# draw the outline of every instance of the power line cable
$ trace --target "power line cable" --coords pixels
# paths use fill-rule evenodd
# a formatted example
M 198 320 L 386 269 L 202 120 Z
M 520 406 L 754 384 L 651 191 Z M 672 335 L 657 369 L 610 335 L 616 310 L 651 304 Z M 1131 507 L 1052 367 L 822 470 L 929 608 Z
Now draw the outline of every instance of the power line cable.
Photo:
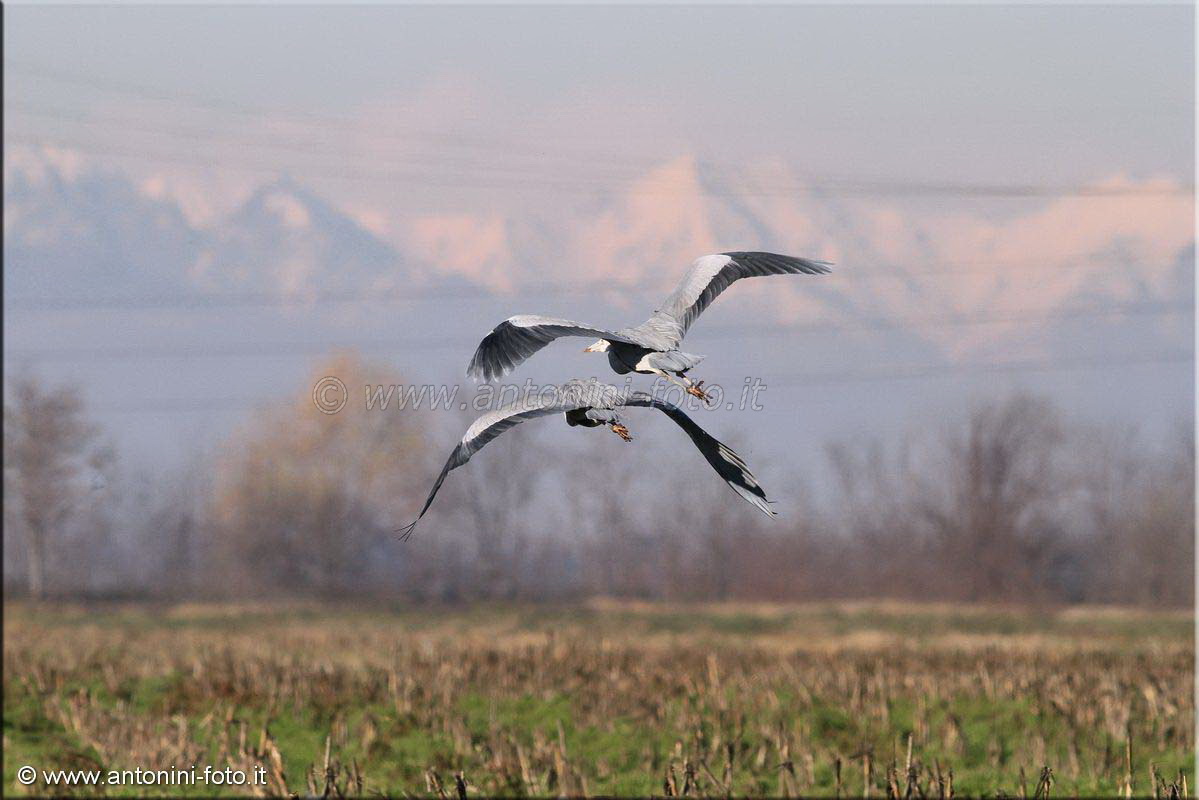
M 102 79 L 94 75 L 82 75 L 28 62 L 7 61 L 7 70 L 61 83 L 73 84 L 155 101 L 187 105 L 246 116 L 258 122 L 264 114 L 287 119 L 293 124 L 306 125 L 319 124 L 322 136 L 331 127 L 351 132 L 362 131 L 362 125 L 352 118 L 318 113 L 306 108 L 256 107 L 190 92 Z M 813 179 L 822 191 L 849 194 L 953 195 L 983 197 L 1121 196 L 1144 194 L 1193 194 L 1193 186 L 1170 189 L 1146 187 L 1052 186 L 890 181 L 827 176 Z M 631 164 L 643 170 L 663 163 L 660 157 L 578 150 L 553 152 L 544 140 L 502 139 L 492 134 L 472 136 L 456 130 L 410 128 L 408 133 L 390 137 L 387 131 L 372 131 L 372 135 L 410 144 L 414 136 L 423 136 L 441 146 L 452 144 L 481 149 L 491 156 L 498 152 L 509 155 L 525 147 L 529 156 L 542 160 L 559 157 L 590 163 L 605 162 L 627 166 Z M 720 162 L 704 161 L 719 168 Z
M 1111 355 L 1069 359 L 1030 359 L 960 365 L 927 365 L 901 369 L 846 371 L 832 371 L 785 374 L 764 382 L 765 391 L 775 388 L 836 386 L 843 384 L 943 379 L 964 374 L 1014 374 L 1024 372 L 1063 372 L 1136 366 L 1165 366 L 1183 363 L 1194 364 L 1194 353 L 1177 351 L 1154 354 Z M 112 414 L 169 414 L 202 411 L 253 409 L 294 401 L 294 397 L 274 398 L 227 397 L 214 399 L 171 398 L 91 404 L 87 407 L 89 413 Z M 740 390 L 739 386 L 731 388 L 726 398 L 738 398 Z M 470 392 L 455 398 L 455 402 L 470 402 Z
M 6 358 L 46 363 L 80 361 L 123 361 L 153 359 L 170 359 L 322 356 L 341 349 L 369 353 L 448 349 L 471 350 L 477 345 L 478 339 L 430 337 L 409 338 L 398 336 L 393 339 L 328 342 L 295 342 L 206 344 L 200 347 L 140 345 L 122 348 L 50 348 L 5 350 Z M 824 333 L 832 335 L 846 331 L 898 330 L 925 327 L 950 327 L 1075 319 L 1097 319 L 1115 316 L 1165 316 L 1190 314 L 1191 306 L 1152 303 L 1102 309 L 1090 308 L 1058 309 L 1037 314 L 1024 312 L 968 317 L 948 316 L 913 318 L 874 318 L 840 322 L 785 323 L 774 325 L 751 324 L 697 329 L 695 339 L 707 336 L 725 339 L 738 338 L 766 338 L 798 333 Z
M 829 386 L 862 382 L 923 380 L 968 373 L 987 374 L 1052 371 L 1067 371 L 1143 365 L 1170 365 L 1180 363 L 1195 363 L 1194 353 L 1178 352 L 1145 355 L 1039 359 L 946 366 L 933 365 L 904 370 L 865 371 L 860 373 L 829 372 L 784 376 L 775 381 L 764 380 L 766 391 L 772 386 Z
M 481 299 L 505 297 L 509 294 L 484 285 L 447 287 L 441 286 L 407 287 L 388 290 L 354 291 L 321 291 L 291 295 L 268 291 L 173 294 L 101 297 L 92 294 L 76 296 L 5 296 L 5 312 L 180 310 L 220 310 L 229 308 L 258 307 L 310 308 L 318 305 L 348 304 L 417 303 L 432 300 Z M 1097 253 L 1079 253 L 1061 258 L 1064 265 L 1047 270 L 1044 264 L 1027 260 L 1011 261 L 980 260 L 955 262 L 938 269 L 911 270 L 899 265 L 882 265 L 861 270 L 841 264 L 826 281 L 849 280 L 898 281 L 990 275 L 997 277 L 1034 272 L 1055 276 L 1096 266 Z M 644 282 L 626 283 L 606 280 L 568 283 L 556 282 L 525 283 L 516 287 L 515 294 L 544 298 L 643 293 L 650 297 L 656 292 L 669 291 L 669 286 Z M 1114 261 L 1128 262 L 1125 254 L 1112 253 L 1107 257 Z
M 1117 197 L 1174 195 L 1180 196 L 1193 194 L 1193 187 L 1152 185 L 1145 186 L 980 184 L 870 180 L 827 180 L 822 182 L 796 183 L 768 188 L 760 186 L 731 190 L 705 186 L 705 193 L 715 197 L 782 196 L 809 193 L 814 195 L 872 197 L 879 196 L 1005 198 Z M 385 183 L 390 186 L 400 181 L 427 187 L 468 190 L 509 190 L 535 185 L 543 188 L 575 193 L 611 189 L 613 182 L 585 178 L 555 179 L 551 176 L 536 176 L 517 170 L 509 180 L 488 180 L 478 173 L 467 176 L 417 170 L 350 169 L 343 165 L 304 163 L 305 172 L 339 180 L 366 183 Z M 121 148 L 94 142 L 8 132 L 5 141 L 43 147 L 51 146 L 122 159 L 254 171 L 281 176 L 293 170 L 254 161 L 199 157 L 191 153 Z M 623 186 L 626 192 L 635 194 L 670 195 L 691 187 L 685 183 L 655 182 L 651 185 Z

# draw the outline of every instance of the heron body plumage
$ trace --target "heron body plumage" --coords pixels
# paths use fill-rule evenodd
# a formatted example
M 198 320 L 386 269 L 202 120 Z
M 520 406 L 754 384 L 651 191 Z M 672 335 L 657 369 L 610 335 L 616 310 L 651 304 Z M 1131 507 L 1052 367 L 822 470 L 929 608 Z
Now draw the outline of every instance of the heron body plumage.
M 620 416 L 613 410 L 601 408 L 583 408 L 566 411 L 565 416 L 568 425 L 572 427 L 579 426 L 590 428 L 620 423 Z
M 701 362 L 706 356 L 690 354 L 677 350 L 661 352 L 648 352 L 639 360 L 636 366 L 636 371 L 645 374 L 658 374 L 666 372 L 681 376 L 685 376 L 687 372 Z
M 688 354 L 678 350 L 661 352 L 637 345 L 612 342 L 607 350 L 608 362 L 615 373 L 622 375 L 634 372 L 645 374 L 659 374 L 664 371 L 682 376 L 690 369 L 703 360 L 704 356 Z

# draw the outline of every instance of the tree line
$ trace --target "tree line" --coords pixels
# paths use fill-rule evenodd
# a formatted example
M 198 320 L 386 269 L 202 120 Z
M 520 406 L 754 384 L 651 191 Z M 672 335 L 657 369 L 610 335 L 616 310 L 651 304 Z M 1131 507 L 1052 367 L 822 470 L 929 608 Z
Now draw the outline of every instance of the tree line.
M 655 472 L 651 483 L 637 480 L 638 470 L 622 468 L 621 443 L 526 426 L 497 440 L 446 484 L 436 508 L 411 541 L 399 542 L 394 532 L 418 507 L 463 420 L 440 421 L 448 437 L 432 435 L 440 422 L 428 411 L 318 413 L 307 392 L 247 421 L 214 452 L 171 474 L 133 478 L 88 415 L 78 392 L 19 375 L 9 382 L 5 414 L 4 590 L 7 597 L 154 600 L 276 598 L 446 603 L 492 600 L 523 602 L 564 601 L 599 595 L 665 600 L 799 601 L 856 597 L 999 603 L 1105 603 L 1184 607 L 1194 605 L 1194 441 L 1189 424 L 1180 422 L 1173 441 L 1154 446 L 1134 433 L 1075 419 L 1047 400 L 1018 394 L 963 410 L 960 418 L 895 440 L 830 443 L 824 457 L 834 485 L 817 494 L 795 475 L 788 488 L 789 514 L 774 521 L 757 517 L 723 489 L 697 458 L 694 470 Z M 344 354 L 314 374 L 341 376 L 347 385 L 369 385 L 378 367 Z M 663 442 L 664 452 L 680 452 L 680 442 Z

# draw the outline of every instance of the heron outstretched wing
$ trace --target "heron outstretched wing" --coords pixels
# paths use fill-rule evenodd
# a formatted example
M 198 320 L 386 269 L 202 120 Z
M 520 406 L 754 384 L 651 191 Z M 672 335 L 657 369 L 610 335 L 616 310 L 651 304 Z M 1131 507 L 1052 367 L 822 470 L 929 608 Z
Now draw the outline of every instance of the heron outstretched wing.
M 661 400 L 643 392 L 634 392 L 625 399 L 624 405 L 656 408 L 666 414 L 681 428 L 685 431 L 709 463 L 735 492 L 769 516 L 777 516 L 777 512 L 772 509 L 763 489 L 744 461 L 731 449 L 710 435 L 687 415 L 683 410 L 671 403 Z
M 467 463 L 474 454 L 505 431 L 527 420 L 596 405 L 610 405 L 616 402 L 615 387 L 582 382 L 569 382 L 550 395 L 532 395 L 482 415 L 473 422 L 451 454 L 434 484 L 416 520 L 398 531 L 406 539 L 427 511 L 450 471 Z
M 677 346 L 695 319 L 726 289 L 734 282 L 743 278 L 788 274 L 825 274 L 831 271 L 831 265 L 826 262 L 763 252 L 731 252 L 704 256 L 696 260 L 673 291 L 663 302 L 645 325 L 659 332 L 664 328 L 673 329 L 674 336 L 673 347 Z
M 609 340 L 633 344 L 639 343 L 623 333 L 604 329 L 571 320 L 533 315 L 520 315 L 512 317 L 496 326 L 481 342 L 467 368 L 468 376 L 490 381 L 503 376 L 555 339 L 567 336 L 576 336 Z

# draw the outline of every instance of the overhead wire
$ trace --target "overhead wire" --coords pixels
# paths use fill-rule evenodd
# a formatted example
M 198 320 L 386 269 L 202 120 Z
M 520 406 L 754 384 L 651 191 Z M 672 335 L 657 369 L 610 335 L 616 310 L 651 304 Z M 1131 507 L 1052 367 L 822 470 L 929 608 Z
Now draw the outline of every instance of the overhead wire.
M 512 292 L 480 284 L 471 286 L 411 286 L 365 291 L 322 290 L 288 293 L 276 291 L 210 292 L 197 291 L 148 295 L 98 296 L 93 293 L 85 295 L 46 295 L 38 296 L 5 294 L 5 312 L 66 311 L 209 310 L 250 307 L 283 307 L 310 308 L 315 306 L 359 303 L 371 305 L 422 302 L 429 300 L 484 299 L 504 296 Z M 1097 261 L 1128 262 L 1124 254 L 1112 253 L 1102 260 L 1095 252 L 1061 256 L 1052 268 L 1028 259 L 1006 261 L 992 260 L 958 260 L 940 267 L 913 269 L 895 263 L 859 268 L 851 264 L 841 264 L 825 282 L 847 277 L 855 281 L 898 281 L 990 275 L 997 277 L 1041 273 L 1047 277 L 1094 267 Z M 571 282 L 523 282 L 513 290 L 523 296 L 546 298 L 582 296 L 587 297 L 607 293 L 629 294 L 640 291 L 649 295 L 670 288 L 648 282 L 623 282 L 616 279 Z M 422 262 L 416 269 L 426 269 Z
M 1193 186 L 1111 186 L 1088 184 L 1054 185 L 901 181 L 847 176 L 813 176 L 811 181 L 782 187 L 781 192 L 818 191 L 831 194 L 957 196 L 994 197 L 1118 196 L 1193 193 Z M 320 126 L 319 131 L 324 136 L 330 127 L 348 132 L 362 132 L 363 126 L 360 120 L 347 116 L 325 114 L 305 108 L 257 107 L 191 92 L 101 79 L 93 75 L 81 75 L 46 66 L 6 60 L 7 70 L 61 83 L 72 84 L 149 100 L 240 115 L 259 123 L 264 115 L 300 126 Z M 370 130 L 375 139 L 411 144 L 415 137 L 423 137 L 441 147 L 449 145 L 478 149 L 488 158 L 480 167 L 495 168 L 488 161 L 498 154 L 508 156 L 521 153 L 542 162 L 555 158 L 570 158 L 573 163 L 631 165 L 642 172 L 647 168 L 662 164 L 663 158 L 626 152 L 583 150 L 528 137 L 504 138 L 493 133 L 473 134 L 441 128 L 424 128 L 408 125 L 408 131 Z M 739 170 L 741 166 L 706 160 L 712 167 Z M 768 195 L 774 192 L 757 190 L 747 193 Z M 109 149 L 108 154 L 124 158 L 122 153 Z M 61 144 L 82 148 L 87 143 Z M 428 154 L 421 154 L 422 163 L 427 163 Z M 200 132 L 192 131 L 189 135 L 194 139 Z M 172 157 L 159 153 L 155 159 Z M 40 113 L 53 113 L 42 106 Z
M 960 364 L 927 365 L 896 369 L 892 368 L 850 371 L 817 371 L 802 373 L 785 373 L 763 382 L 764 392 L 773 388 L 820 388 L 845 384 L 945 379 L 964 374 L 1016 374 L 1024 372 L 1062 372 L 1144 366 L 1171 366 L 1179 364 L 1194 364 L 1194 354 L 1181 351 L 1145 354 L 1119 354 L 1074 358 L 1046 358 Z M 260 409 L 280 402 L 279 398 L 226 397 L 222 398 L 167 398 L 152 400 L 134 400 L 92 404 L 88 408 L 90 412 L 109 414 L 166 414 L 231 410 Z M 469 407 L 471 394 L 454 396 L 454 400 Z M 738 397 L 742 387 L 736 386 L 725 397 L 731 399 Z M 287 397 L 283 402 L 289 402 L 295 398 Z
M 398 336 L 387 339 L 344 341 L 205 344 L 201 346 L 151 345 L 141 344 L 129 347 L 5 349 L 5 357 L 39 362 L 84 361 L 121 361 L 151 359 L 172 359 L 317 356 L 339 350 L 399 353 L 408 349 L 472 349 L 478 339 L 457 338 L 449 339 L 439 336 L 411 337 Z M 773 337 L 794 333 L 822 333 L 833 335 L 847 331 L 898 330 L 926 327 L 951 327 L 1078 319 L 1093 319 L 1117 316 L 1162 316 L 1191 314 L 1192 308 L 1185 304 L 1148 303 L 1106 308 L 1053 309 L 1039 313 L 1011 312 L 1006 314 L 904 318 L 883 317 L 797 323 L 725 325 L 706 328 L 702 334 L 724 339 Z

